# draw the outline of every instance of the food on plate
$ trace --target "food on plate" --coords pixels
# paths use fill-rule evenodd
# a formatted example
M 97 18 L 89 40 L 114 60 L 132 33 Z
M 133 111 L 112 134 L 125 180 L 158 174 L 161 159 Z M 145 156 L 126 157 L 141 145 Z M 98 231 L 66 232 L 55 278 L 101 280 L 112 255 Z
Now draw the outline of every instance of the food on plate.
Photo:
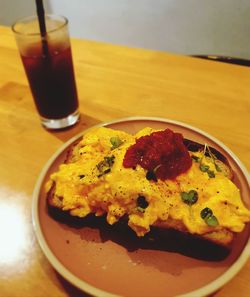
M 184 139 L 180 133 L 176 133 L 169 129 L 161 130 L 154 130 L 150 128 L 145 128 L 133 135 L 120 131 L 102 127 L 90 130 L 74 145 L 69 149 L 65 163 L 60 165 L 59 169 L 51 175 L 46 185 L 47 199 L 49 205 L 75 216 L 83 218 L 91 214 L 98 216 L 105 215 L 108 223 L 112 225 L 121 219 L 126 219 L 130 228 L 132 228 L 139 237 L 143 236 L 150 231 L 151 226 L 169 229 L 173 229 L 200 237 L 221 246 L 229 247 L 236 233 L 242 232 L 246 224 L 250 219 L 250 212 L 244 205 L 241 199 L 240 191 L 233 182 L 233 173 L 225 157 L 216 150 L 204 144 L 199 144 L 190 140 Z

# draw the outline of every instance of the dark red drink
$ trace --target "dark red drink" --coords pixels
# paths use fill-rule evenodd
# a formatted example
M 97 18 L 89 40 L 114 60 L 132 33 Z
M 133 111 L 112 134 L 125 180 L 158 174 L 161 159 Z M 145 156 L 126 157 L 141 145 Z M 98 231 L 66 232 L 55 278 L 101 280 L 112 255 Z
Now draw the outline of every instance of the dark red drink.
M 76 87 L 70 46 L 67 47 L 58 45 L 54 46 L 49 45 L 49 55 L 45 57 L 41 51 L 41 45 L 39 44 L 36 46 L 32 46 L 31 48 L 27 49 L 25 55 L 21 55 L 24 66 L 29 82 L 36 106 L 40 115 L 44 118 L 51 119 L 59 119 L 64 118 L 73 113 L 77 110 L 78 106 L 77 92 Z

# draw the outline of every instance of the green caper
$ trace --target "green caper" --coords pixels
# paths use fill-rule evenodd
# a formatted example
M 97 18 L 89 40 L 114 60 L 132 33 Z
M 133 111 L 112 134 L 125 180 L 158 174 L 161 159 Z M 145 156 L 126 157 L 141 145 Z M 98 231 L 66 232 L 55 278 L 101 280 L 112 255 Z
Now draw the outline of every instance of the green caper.
M 202 210 L 200 213 L 201 218 L 204 219 L 212 215 L 213 215 L 213 213 L 211 209 L 207 207 L 203 209 Z
M 198 195 L 197 191 L 193 190 L 188 191 L 190 192 L 181 192 L 181 197 L 183 202 L 189 205 L 192 205 L 196 203 L 198 199 Z
M 219 223 L 217 218 L 215 217 L 217 216 L 212 215 L 210 216 L 206 218 L 205 217 L 205 221 L 208 226 L 214 227 L 218 226 Z
M 140 208 L 145 209 L 147 208 L 149 204 L 144 196 L 139 195 L 137 199 L 137 207 Z

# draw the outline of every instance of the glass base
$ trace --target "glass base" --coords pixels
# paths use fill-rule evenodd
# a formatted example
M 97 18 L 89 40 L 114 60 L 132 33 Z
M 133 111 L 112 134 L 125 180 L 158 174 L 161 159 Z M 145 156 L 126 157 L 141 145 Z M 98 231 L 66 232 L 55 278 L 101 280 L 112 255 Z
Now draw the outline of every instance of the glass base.
M 69 127 L 74 125 L 75 124 L 76 124 L 80 117 L 79 111 L 77 109 L 77 111 L 64 118 L 60 119 L 49 119 L 41 117 L 41 122 L 43 126 L 47 129 L 61 129 Z

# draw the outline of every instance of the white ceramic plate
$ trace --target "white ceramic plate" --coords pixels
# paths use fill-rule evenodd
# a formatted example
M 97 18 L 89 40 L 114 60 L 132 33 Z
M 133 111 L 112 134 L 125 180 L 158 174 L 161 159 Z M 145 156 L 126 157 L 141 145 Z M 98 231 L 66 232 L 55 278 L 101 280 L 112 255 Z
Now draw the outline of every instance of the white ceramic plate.
M 242 267 L 246 262 L 250 254 L 250 229 L 248 225 L 242 233 L 237 236 L 231 252 L 227 257 L 218 259 L 205 259 L 189 253 L 195 247 L 191 246 L 183 250 L 177 249 L 175 245 L 163 244 L 160 249 L 147 245 L 143 245 L 130 234 L 122 233 L 112 229 L 107 224 L 93 225 L 87 223 L 76 226 L 51 217 L 48 213 L 46 206 L 46 194 L 44 190 L 44 185 L 50 174 L 58 168 L 59 164 L 63 162 L 67 151 L 71 145 L 81 137 L 86 131 L 72 138 L 59 148 L 47 163 L 43 169 L 36 184 L 33 196 L 33 222 L 38 240 L 43 251 L 54 268 L 66 279 L 80 289 L 92 295 L 99 296 L 187 296 L 206 296 L 217 290 L 231 279 Z M 228 148 L 215 138 L 198 129 L 182 123 L 160 118 L 136 117 L 138 118 L 126 118 L 99 125 L 134 133 L 147 126 L 158 129 L 169 128 L 184 135 L 184 137 L 201 143 L 206 143 L 226 156 L 235 174 L 234 181 L 241 190 L 242 198 L 247 207 L 250 208 L 249 176 L 246 169 L 239 160 Z

